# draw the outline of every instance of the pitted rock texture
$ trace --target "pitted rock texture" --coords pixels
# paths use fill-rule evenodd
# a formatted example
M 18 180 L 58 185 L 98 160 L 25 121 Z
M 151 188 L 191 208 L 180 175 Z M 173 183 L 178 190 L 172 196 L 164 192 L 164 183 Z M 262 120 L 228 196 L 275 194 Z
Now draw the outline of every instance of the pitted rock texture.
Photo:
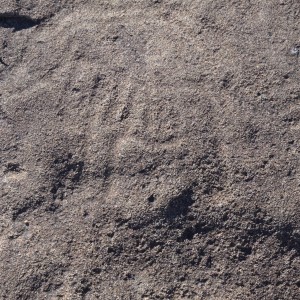
M 289 0 L 252 1 L 168 0 L 111 1 L 93 0 L 51 1 L 0 0 L 0 169 L 1 194 L 0 217 L 0 299 L 87 299 L 300 299 L 300 179 L 299 175 L 300 101 L 299 71 L 300 33 L 300 2 Z

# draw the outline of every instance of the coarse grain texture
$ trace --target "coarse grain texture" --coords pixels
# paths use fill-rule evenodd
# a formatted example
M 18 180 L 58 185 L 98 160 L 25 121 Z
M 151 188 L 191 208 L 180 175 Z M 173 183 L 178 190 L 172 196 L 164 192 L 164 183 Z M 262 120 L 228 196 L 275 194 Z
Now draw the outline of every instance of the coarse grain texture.
M 201 0 L 106 0 L 41 1 L 23 0 L 0 0 L 0 181 L 1 185 L 0 226 L 0 299 L 16 300 L 175 299 L 255 300 L 260 299 L 300 299 L 300 89 L 299 82 L 300 22 L 300 2 L 291 0 Z

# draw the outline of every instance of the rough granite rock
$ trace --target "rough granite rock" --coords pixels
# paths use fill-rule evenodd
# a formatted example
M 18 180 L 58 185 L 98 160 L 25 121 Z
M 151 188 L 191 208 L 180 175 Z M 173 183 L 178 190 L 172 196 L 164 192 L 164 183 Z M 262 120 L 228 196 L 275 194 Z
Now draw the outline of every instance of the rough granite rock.
M 131 0 L 80 0 L 66 1 L 0 0 L 0 171 L 1 193 L 0 220 L 0 300 L 65 299 L 225 299 L 300 299 L 300 176 L 300 93 L 299 78 L 300 24 L 300 2 L 291 0 L 241 0 Z

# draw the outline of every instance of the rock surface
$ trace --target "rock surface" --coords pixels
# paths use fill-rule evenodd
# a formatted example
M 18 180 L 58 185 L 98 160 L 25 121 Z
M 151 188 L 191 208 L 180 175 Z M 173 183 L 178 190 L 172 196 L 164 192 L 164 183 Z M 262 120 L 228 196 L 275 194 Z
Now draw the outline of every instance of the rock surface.
M 231 299 L 300 299 L 300 183 L 299 170 L 300 107 L 299 64 L 300 34 L 300 2 L 289 0 L 250 1 L 218 0 L 187 1 L 179 0 L 80 0 L 66 1 L 0 0 L 0 171 L 1 193 L 0 218 L 0 299 Z

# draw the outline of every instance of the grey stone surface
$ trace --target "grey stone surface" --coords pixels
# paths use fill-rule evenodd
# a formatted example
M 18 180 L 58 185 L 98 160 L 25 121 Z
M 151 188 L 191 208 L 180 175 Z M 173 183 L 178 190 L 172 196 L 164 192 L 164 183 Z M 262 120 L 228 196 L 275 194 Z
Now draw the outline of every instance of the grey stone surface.
M 103 1 L 89 0 L 59 1 L 0 1 L 0 177 L 1 189 L 0 222 L 0 299 L 9 299 L 295 299 L 300 299 L 300 224 L 299 186 L 300 89 L 299 85 L 300 3 L 292 0 L 248 1 L 183 1 L 177 0 Z

